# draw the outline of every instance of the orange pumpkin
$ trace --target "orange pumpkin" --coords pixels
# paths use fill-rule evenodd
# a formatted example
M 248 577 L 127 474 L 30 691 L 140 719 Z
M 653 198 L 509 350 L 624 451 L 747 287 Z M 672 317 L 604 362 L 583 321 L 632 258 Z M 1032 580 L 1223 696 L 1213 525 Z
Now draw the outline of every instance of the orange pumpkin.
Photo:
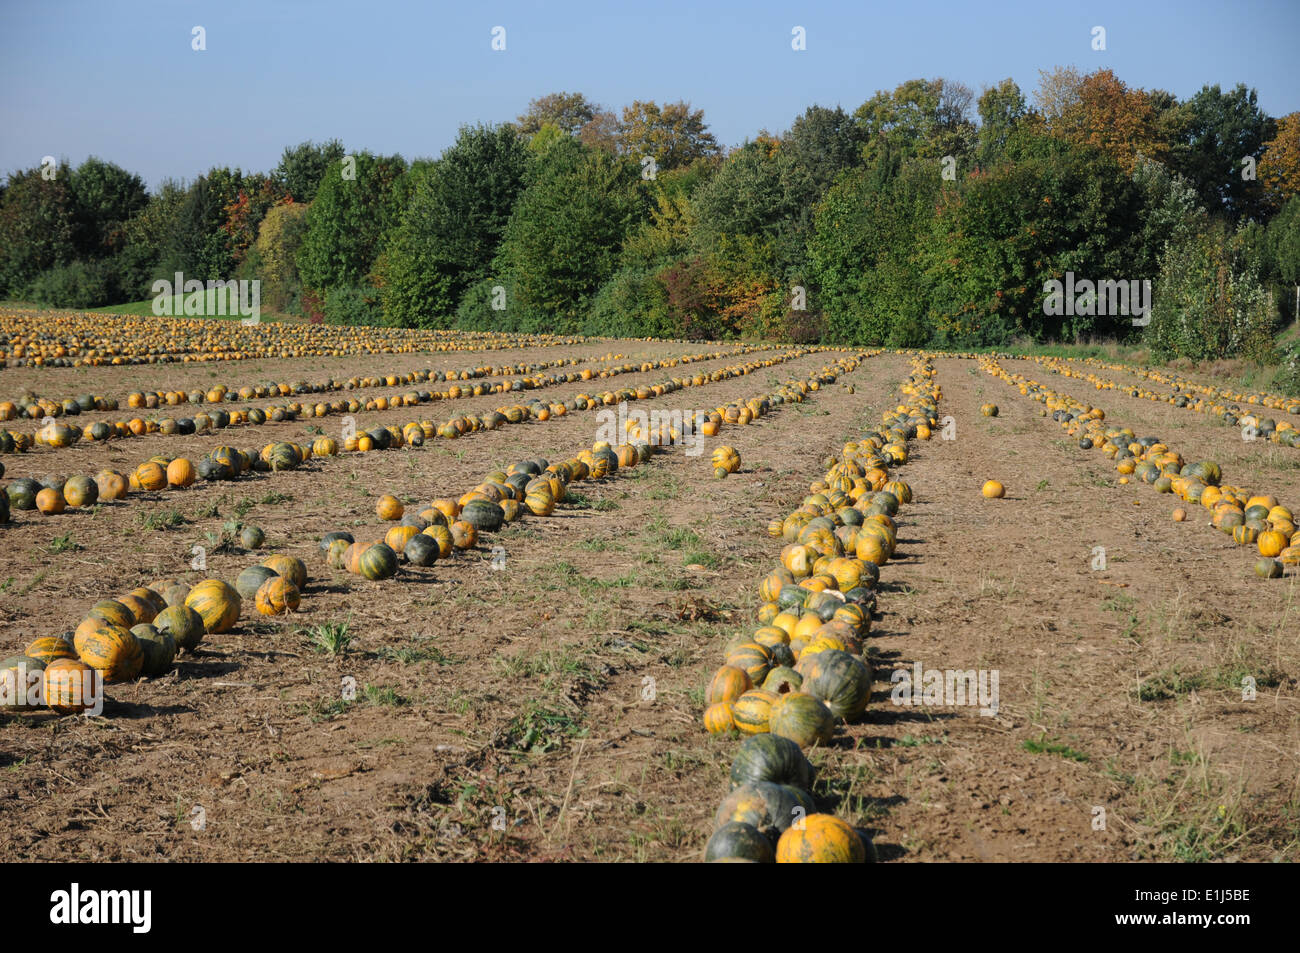
M 405 510 L 403 504 L 393 496 L 387 494 L 380 497 L 376 505 L 376 512 L 380 519 L 387 521 L 395 521 L 401 519 Z
M 785 830 L 777 842 L 776 863 L 863 863 L 866 859 L 866 852 L 861 838 L 849 824 L 833 815 L 821 814 L 809 814 Z
M 178 488 L 186 488 L 192 486 L 196 478 L 196 474 L 194 464 L 186 458 L 180 457 L 169 463 L 166 469 L 166 477 L 168 485 Z

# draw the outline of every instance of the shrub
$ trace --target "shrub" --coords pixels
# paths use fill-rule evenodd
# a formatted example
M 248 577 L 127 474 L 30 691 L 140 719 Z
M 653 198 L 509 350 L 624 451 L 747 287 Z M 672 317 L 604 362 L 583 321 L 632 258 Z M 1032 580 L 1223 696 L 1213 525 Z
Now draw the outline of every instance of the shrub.
M 381 324 L 381 315 L 377 296 L 372 289 L 349 286 L 339 286 L 330 289 L 325 293 L 323 311 L 325 323 L 333 325 L 376 326 Z

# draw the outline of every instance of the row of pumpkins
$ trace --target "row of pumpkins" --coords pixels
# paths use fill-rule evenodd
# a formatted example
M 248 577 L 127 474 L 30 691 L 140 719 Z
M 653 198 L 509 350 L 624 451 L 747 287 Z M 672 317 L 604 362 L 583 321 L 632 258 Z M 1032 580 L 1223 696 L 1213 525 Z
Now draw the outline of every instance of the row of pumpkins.
M 1221 465 L 1211 460 L 1191 462 L 1154 436 L 1138 437 L 1131 428 L 1107 426 L 1105 412 L 1019 375 L 1008 374 L 992 356 L 979 358 L 984 371 L 1017 388 L 1024 395 L 1045 405 L 1040 413 L 1055 420 L 1069 436 L 1076 438 L 1080 449 L 1099 449 L 1114 461 L 1121 483 L 1130 483 L 1130 476 L 1159 492 L 1174 495 L 1185 502 L 1202 505 L 1211 512 L 1210 524 L 1232 538 L 1238 545 L 1253 545 L 1259 553 L 1254 572 L 1264 578 L 1281 578 L 1289 567 L 1300 566 L 1300 534 L 1291 509 L 1281 505 L 1275 496 L 1223 483 Z
M 866 840 L 843 819 L 817 812 L 811 792 L 813 768 L 804 751 L 831 742 L 839 723 L 859 718 L 869 705 L 873 680 L 872 666 L 863 653 L 863 641 L 870 630 L 880 569 L 894 553 L 897 542 L 895 516 L 912 498 L 911 488 L 888 472 L 906 461 L 909 438 L 928 439 L 937 421 L 938 390 L 932 365 L 917 357 L 910 376 L 900 388 L 907 402 L 884 414 L 880 428 L 845 446 L 797 509 L 769 525 L 769 535 L 784 541 L 779 564 L 759 585 L 758 629 L 751 635 L 739 635 L 726 646 L 724 664 L 714 673 L 707 688 L 704 726 L 713 734 L 739 733 L 743 740 L 731 766 L 731 790 L 716 813 L 713 832 L 704 850 L 709 862 L 862 862 L 868 857 Z
M 1300 448 L 1300 430 L 1288 421 L 1279 421 L 1261 414 L 1247 411 L 1237 403 L 1225 405 L 1202 399 L 1194 399 L 1181 390 L 1200 386 L 1185 381 L 1175 384 L 1175 393 L 1160 393 L 1141 387 L 1123 385 L 1112 379 L 1093 373 L 1079 373 L 1063 360 L 1056 358 L 1037 358 L 1037 362 L 1045 368 L 1061 376 L 1079 379 L 1092 384 L 1096 390 L 1120 390 L 1132 397 L 1142 398 L 1214 416 L 1233 427 L 1253 428 L 1257 437 L 1285 447 Z M 1250 395 L 1256 404 L 1270 400 L 1289 413 L 1300 413 L 1300 401 L 1267 395 Z M 1199 389 L 1213 393 L 1211 387 Z
M 564 358 L 532 364 L 504 365 L 499 368 L 485 366 L 445 372 L 423 369 L 399 375 L 354 376 L 346 380 L 276 382 L 272 381 L 233 386 L 222 384 L 210 386 L 205 390 L 173 390 L 131 391 L 120 403 L 117 398 L 91 394 L 59 399 L 44 397 L 28 392 L 13 400 L 0 401 L 0 422 L 21 418 L 40 419 L 47 417 L 75 416 L 92 411 L 117 411 L 121 405 L 134 409 L 149 409 L 186 404 L 222 403 L 335 392 L 355 389 L 405 386 L 418 383 L 469 380 L 497 376 L 530 375 L 549 368 L 575 365 L 594 361 L 622 359 L 622 355 L 610 354 L 603 358 Z
M 244 602 L 251 602 L 261 615 L 272 616 L 297 611 L 308 575 L 304 563 L 295 557 L 279 554 L 241 571 L 233 586 L 221 579 L 206 579 L 192 586 L 178 579 L 163 579 L 114 598 L 97 602 L 73 631 L 36 639 L 19 655 L 0 661 L 0 695 L 10 710 L 35 710 L 31 689 L 39 684 L 41 704 L 60 714 L 74 714 L 90 710 L 98 690 L 91 692 L 88 686 L 126 682 L 142 677 L 154 678 L 170 672 L 178 653 L 192 653 L 207 635 L 227 632 L 237 624 Z
M 322 437 L 309 446 L 284 442 L 266 445 L 261 451 L 219 447 L 196 463 L 189 458 L 156 456 L 125 473 L 105 468 L 94 476 L 77 475 L 70 478 L 50 474 L 40 479 L 20 478 L 11 481 L 0 495 L 0 523 L 10 521 L 10 510 L 36 510 L 45 515 L 56 515 L 72 508 L 90 507 L 101 501 L 125 500 L 130 492 L 149 492 L 190 487 L 199 479 L 210 481 L 232 480 L 248 472 L 270 472 L 295 469 L 315 455 L 333 455 L 338 453 L 337 442 Z
M 1082 359 L 1083 364 L 1117 373 L 1130 373 L 1169 387 L 1175 392 L 1169 401 L 1180 407 L 1191 406 L 1201 412 L 1222 415 L 1225 411 L 1232 415 L 1253 414 L 1247 407 L 1260 407 L 1300 415 L 1300 397 L 1264 392 L 1241 392 L 1202 384 L 1163 369 L 1147 369 L 1104 362 L 1095 358 Z M 1226 404 L 1214 403 L 1216 398 L 1230 402 Z
M 307 358 L 430 352 L 460 352 L 586 345 L 590 340 L 584 337 L 447 330 L 344 326 L 301 323 L 265 322 L 249 328 L 236 321 L 174 317 L 136 316 L 24 310 L 0 308 L 0 366 L 33 367 L 116 366 L 263 359 Z
M 92 402 L 116 405 L 116 401 L 86 395 L 59 405 L 34 401 L 25 405 L 22 415 L 48 417 L 49 421 L 31 433 L 11 429 L 0 432 L 0 453 L 23 452 L 37 446 L 60 448 L 71 446 L 84 439 L 93 442 L 152 434 L 187 435 L 214 429 L 290 421 L 303 417 L 316 419 L 336 414 L 359 413 L 483 395 L 541 389 L 562 384 L 654 370 L 700 360 L 711 360 L 731 355 L 725 352 L 713 352 L 607 368 L 595 373 L 589 368 L 565 374 L 543 375 L 491 385 L 477 384 L 464 388 L 454 383 L 445 391 L 412 390 L 395 396 L 381 396 L 363 401 L 354 399 L 309 403 L 296 402 L 244 410 L 200 412 L 191 417 L 137 417 L 124 421 L 97 421 L 80 428 L 58 420 L 68 404 L 78 408 Z M 204 401 L 220 403 L 226 390 L 219 385 L 206 393 L 169 392 L 167 404 Z M 158 406 L 156 394 L 139 395 L 146 405 Z M 377 380 L 394 382 L 377 386 L 402 386 L 395 376 Z M 59 414 L 41 414 L 50 406 L 60 406 Z M 5 404 L 0 404 L 0 420 L 4 419 Z M 20 407 L 10 404 L 16 414 Z M 139 407 L 128 398 L 129 406 Z
M 243 451 L 227 446 L 218 447 L 196 464 L 188 458 L 153 457 L 125 475 L 113 470 L 103 470 L 93 478 L 49 476 L 39 481 L 28 477 L 13 481 L 5 490 L 6 503 L 0 513 L 0 523 L 9 521 L 9 510 L 38 510 L 47 516 L 62 513 L 69 507 L 89 507 L 101 500 L 123 500 L 128 492 L 188 488 L 197 480 L 211 481 L 230 480 L 250 471 L 269 472 L 296 468 L 313 457 L 331 457 L 343 452 L 365 452 L 419 446 L 431 438 L 455 439 L 464 434 L 532 420 L 544 421 L 567 414 L 569 408 L 587 410 L 628 401 L 654 398 L 686 387 L 742 376 L 795 359 L 810 352 L 801 349 L 761 360 L 714 370 L 706 377 L 672 379 L 656 385 L 606 392 L 593 398 L 582 393 L 568 403 L 547 406 L 539 401 L 529 405 L 515 405 L 481 415 L 460 416 L 436 428 L 431 421 L 376 428 L 350 437 L 341 444 L 330 437 L 319 437 L 308 446 L 284 442 L 268 445 L 260 451 Z M 723 422 L 748 423 L 756 414 L 754 401 L 723 408 L 700 419 L 700 433 L 715 435 Z M 835 361 L 834 368 L 857 363 L 866 353 Z M 656 442 L 677 442 L 681 433 L 657 435 Z M 810 382 L 798 386 L 815 388 L 819 385 L 816 374 Z
M 568 485 L 588 479 L 599 481 L 649 461 L 657 448 L 674 445 L 693 432 L 714 436 L 725 425 L 746 423 L 782 403 L 803 401 L 807 395 L 860 365 L 861 357 L 848 357 L 822 368 L 806 381 L 792 380 L 768 395 L 735 402 L 710 413 L 684 417 L 681 430 L 663 425 L 657 428 L 644 427 L 632 420 L 627 423 L 628 440 L 615 447 L 605 440 L 567 460 L 553 464 L 544 459 L 522 460 L 487 475 L 483 481 L 457 499 L 439 498 L 418 513 L 408 512 L 396 495 L 384 494 L 376 503 L 376 515 L 382 520 L 395 523 L 381 539 L 357 540 L 349 531 L 332 531 L 321 538 L 320 545 L 330 566 L 376 582 L 395 576 L 401 562 L 424 567 L 451 555 L 454 550 L 474 549 L 483 533 L 494 533 L 525 516 L 549 516 L 566 499 Z M 710 457 L 717 467 L 732 472 L 740 466 L 740 454 L 731 446 L 719 446 Z
M 308 576 L 305 564 L 294 556 L 276 555 L 241 571 L 233 586 L 219 579 L 204 580 L 191 588 L 178 580 L 163 580 L 116 599 L 98 603 L 73 633 L 36 640 L 25 653 L 0 663 L 0 679 L 15 685 L 24 673 L 43 672 L 45 703 L 60 714 L 88 710 L 90 694 L 83 689 L 88 674 L 109 683 L 162 674 L 169 670 L 178 651 L 193 651 L 205 635 L 226 632 L 236 624 L 244 602 L 252 600 L 258 612 L 267 616 L 296 611 Z M 458 549 L 474 548 L 480 532 L 494 532 L 523 514 L 550 515 L 572 481 L 602 478 L 650 459 L 653 449 L 649 443 L 614 447 L 599 443 L 571 460 L 552 465 L 543 460 L 522 461 L 494 474 L 458 500 L 439 499 L 419 514 L 407 514 L 401 502 L 389 494 L 379 499 L 375 513 L 388 522 L 400 521 L 379 541 L 359 543 L 346 531 L 326 533 L 319 542 L 331 565 L 371 580 L 382 580 L 397 574 L 399 558 L 424 567 Z M 861 363 L 849 357 L 819 371 L 810 381 L 791 381 L 780 391 L 750 403 L 764 412 L 777 403 L 803 400 L 807 393 Z M 261 545 L 264 537 L 256 527 L 244 527 L 240 540 L 252 549 Z M 739 461 L 734 448 L 721 447 L 721 456 Z M 729 417 L 730 406 L 717 413 L 715 424 Z

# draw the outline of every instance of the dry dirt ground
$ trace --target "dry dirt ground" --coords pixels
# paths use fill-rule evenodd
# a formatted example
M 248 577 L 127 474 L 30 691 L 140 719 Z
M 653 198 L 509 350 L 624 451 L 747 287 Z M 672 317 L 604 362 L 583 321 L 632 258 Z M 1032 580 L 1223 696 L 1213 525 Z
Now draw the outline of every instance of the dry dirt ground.
M 526 457 L 568 458 L 597 439 L 592 411 L 405 450 L 347 456 L 288 472 L 156 494 L 48 519 L 24 512 L 0 534 L 0 654 L 19 652 L 33 637 L 73 628 L 92 604 L 163 576 L 230 578 L 274 551 L 303 557 L 312 575 L 295 618 L 266 621 L 247 608 L 235 631 L 210 638 L 167 677 L 110 687 L 103 718 L 0 715 L 0 842 L 9 858 L 123 860 L 697 860 L 708 836 L 737 741 L 703 732 L 703 689 L 731 636 L 756 627 L 757 587 L 781 548 L 765 526 L 797 506 L 838 446 L 876 425 L 911 368 L 910 355 L 883 353 L 803 402 L 723 433 L 694 457 L 677 447 L 604 482 L 584 482 L 552 518 L 530 518 L 484 540 L 481 549 L 374 584 L 328 568 L 315 540 L 334 528 L 379 536 L 374 500 L 386 491 L 417 504 L 465 492 L 489 472 Z M 1295 577 L 1265 582 L 1251 575 L 1252 558 L 1195 514 L 1186 524 L 1169 520 L 1173 502 L 1141 484 L 1123 486 L 1100 451 L 1084 452 L 1032 401 L 963 358 L 934 358 L 951 438 L 917 442 L 900 473 L 916 496 L 900 515 L 899 550 L 883 571 L 870 645 L 878 683 L 868 715 L 813 755 L 820 804 L 871 831 L 877 860 L 1295 859 L 1300 836 L 1300 709 L 1296 705 L 1300 620 Z M 1109 420 L 1161 437 L 1190 459 L 1217 458 L 1228 479 L 1300 504 L 1300 451 L 1241 443 L 1238 433 L 1198 414 L 1065 380 L 1030 362 L 1006 360 L 1003 367 L 1105 408 Z M 402 356 L 382 359 L 113 369 L 99 378 L 62 370 L 4 372 L 4 398 L 26 387 L 53 395 L 384 373 L 552 359 L 551 350 Z M 130 467 L 156 452 L 196 455 L 226 441 L 241 447 L 312 436 L 308 426 L 337 427 L 330 417 L 185 438 L 161 436 L 3 457 L 7 478 Z M 986 718 L 971 706 L 901 707 L 891 703 L 891 671 L 923 668 L 998 671 L 999 712 Z M 806 377 L 837 355 L 818 354 L 633 405 L 637 409 L 710 408 Z M 265 529 L 264 552 L 217 548 L 203 574 L 187 571 L 191 551 L 233 518 Z M 621 341 L 563 353 L 650 360 L 716 348 Z M 537 391 L 551 400 L 690 374 L 690 365 Z M 358 427 L 451 415 L 447 403 L 356 415 Z M 706 451 L 721 442 L 739 449 L 741 472 L 715 481 Z M 345 626 L 350 642 L 336 655 L 313 646 L 312 630 Z M 501 394 L 455 401 L 454 413 L 501 406 Z M 985 501 L 978 490 L 991 477 L 1007 485 L 1007 499 Z M 698 369 L 786 353 L 780 349 L 710 362 Z M 1244 676 L 1256 681 L 1256 698 L 1242 701 Z M 989 400 L 1002 409 L 995 419 L 977 412 Z

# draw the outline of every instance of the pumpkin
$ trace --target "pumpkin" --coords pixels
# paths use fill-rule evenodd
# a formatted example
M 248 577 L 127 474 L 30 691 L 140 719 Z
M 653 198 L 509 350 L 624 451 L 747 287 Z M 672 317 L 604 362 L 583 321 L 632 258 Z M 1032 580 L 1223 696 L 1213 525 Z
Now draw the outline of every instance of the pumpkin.
M 728 654 L 726 661 L 727 665 L 742 669 L 750 679 L 751 683 L 761 683 L 766 676 L 772 664 L 772 655 L 770 650 L 757 643 L 750 642 L 742 645 L 734 651 Z
M 795 669 L 803 676 L 801 690 L 822 700 L 836 718 L 850 719 L 864 712 L 870 699 L 873 675 L 869 665 L 861 659 L 841 650 L 831 649 L 801 659 Z
M 1281 532 L 1270 530 L 1259 534 L 1257 541 L 1258 552 L 1265 557 L 1276 557 L 1289 545 L 1289 537 Z
M 386 493 L 378 499 L 376 506 L 376 513 L 380 519 L 387 521 L 395 521 L 400 519 L 404 512 L 404 506 L 397 498 Z
M 131 613 L 133 620 L 132 625 L 139 623 L 148 623 L 152 622 L 157 613 L 157 608 L 152 601 L 132 593 L 129 593 L 119 597 L 116 601 L 123 606 Z
M 162 594 L 166 607 L 182 606 L 190 588 L 189 585 L 182 582 L 173 582 L 162 590 Z
M 294 585 L 300 589 L 305 586 L 308 580 L 307 570 L 304 562 L 296 557 L 283 554 L 276 554 L 265 559 L 261 565 L 292 581 Z
M 268 579 L 278 576 L 278 572 L 263 565 L 249 566 L 241 571 L 235 581 L 235 588 L 243 600 L 251 600 L 255 598 L 257 592 Z
M 57 659 L 45 668 L 43 678 L 43 695 L 46 705 L 58 714 L 75 714 L 92 710 L 97 699 L 102 699 L 103 676 L 81 660 Z
M 729 701 L 713 703 L 706 708 L 703 718 L 705 728 L 711 734 L 719 734 L 731 732 L 736 729 L 733 713 L 733 703 Z
M 813 769 L 797 743 L 785 738 L 766 733 L 752 735 L 743 741 L 733 761 L 730 774 L 732 788 L 755 782 L 766 781 L 790 785 L 807 791 L 811 786 Z
M 99 498 L 99 487 L 91 478 L 84 476 L 74 476 L 68 480 L 63 489 L 63 494 L 67 505 L 74 507 L 92 506 Z
M 504 512 L 499 504 L 490 500 L 480 498 L 469 501 L 460 511 L 459 520 L 473 527 L 476 532 L 497 532 L 504 521 Z M 554 505 L 552 500 L 552 510 Z
M 731 822 L 742 822 L 753 826 L 772 839 L 795 823 L 817 810 L 810 794 L 800 788 L 769 782 L 755 782 L 742 785 L 732 790 L 722 802 L 715 815 L 714 824 L 715 830 Z
M 128 629 L 139 621 L 134 616 L 130 609 L 117 600 L 103 600 L 94 605 L 88 613 L 88 617 L 110 622 Z
M 793 668 L 785 665 L 781 665 L 774 668 L 769 672 L 762 685 L 765 690 L 781 695 L 799 691 L 802 681 L 802 676 Z
M 149 491 L 163 490 L 167 485 L 167 473 L 163 466 L 153 461 L 149 461 L 140 465 L 132 474 L 142 490 Z
M 781 835 L 777 843 L 776 858 L 777 863 L 862 863 L 866 861 L 866 851 L 861 837 L 848 823 L 832 815 L 822 814 L 811 814 L 803 818 L 803 823 L 789 827 Z
M 325 552 L 329 551 L 332 543 L 336 540 L 344 540 L 349 544 L 355 541 L 351 533 L 344 531 L 335 531 L 324 534 L 319 543 L 320 549 Z
M 61 491 L 57 489 L 46 488 L 39 491 L 36 496 L 36 507 L 43 515 L 56 515 L 64 512 L 66 508 L 66 501 Z
M 117 682 L 135 679 L 140 673 L 143 662 L 143 654 L 141 646 L 129 630 L 109 623 L 100 623 L 92 629 L 77 629 L 76 649 L 81 661 L 101 672 L 106 682 Z
M 1277 559 L 1266 557 L 1258 560 L 1255 564 L 1254 570 L 1256 575 L 1262 578 L 1280 578 L 1284 572 L 1284 564 Z
M 192 486 L 196 479 L 196 471 L 193 462 L 183 457 L 172 460 L 167 466 L 165 472 L 167 484 L 172 487 L 185 488 Z
M 39 706 L 38 701 L 42 698 L 41 690 L 46 662 L 27 656 L 13 656 L 0 663 L 0 711 L 25 711 L 36 710 Z
M 205 633 L 205 625 L 203 617 L 188 605 L 182 603 L 169 606 L 157 615 L 152 624 L 159 633 L 171 636 L 174 641 L 177 651 L 193 652 L 201 642 Z
M 256 549 L 261 548 L 265 541 L 265 535 L 262 529 L 256 526 L 249 525 L 243 527 L 240 532 L 240 542 L 243 547 L 247 549 Z
M 768 729 L 771 733 L 794 741 L 802 748 L 828 744 L 833 734 L 835 720 L 829 709 L 817 697 L 805 692 L 795 691 L 777 695 L 777 701 L 771 706 Z
M 1005 493 L 1005 488 L 1002 483 L 994 480 L 984 482 L 981 493 L 987 499 L 1000 499 L 1004 497 Z
M 454 547 L 464 550 L 473 548 L 477 541 L 477 531 L 474 525 L 463 520 L 457 520 L 449 527 Z
M 729 665 L 724 665 L 715 672 L 706 691 L 706 704 L 714 704 L 724 702 L 734 702 L 754 686 L 750 677 L 744 669 Z
M 142 663 L 140 673 L 147 677 L 161 676 L 171 669 L 177 650 L 175 639 L 170 632 L 159 631 L 154 625 L 142 624 L 132 628 L 131 633 L 141 647 L 142 653 Z
M 755 827 L 746 823 L 733 821 L 723 825 L 712 834 L 706 845 L 704 857 L 706 862 L 729 860 L 736 860 L 763 863 L 773 863 L 775 857 L 771 842 Z
M 397 553 L 403 553 L 406 545 L 410 540 L 421 533 L 416 527 L 408 525 L 398 525 L 389 529 L 384 538 L 385 543 Z
M 73 644 L 60 636 L 48 636 L 38 638 L 29 644 L 24 651 L 25 656 L 46 665 L 60 658 L 77 658 L 77 652 Z
M 407 561 L 416 566 L 431 566 L 441 555 L 438 543 L 430 536 L 423 533 L 418 533 L 408 539 L 402 551 L 403 555 Z
M 998 416 L 999 410 L 998 406 L 991 403 L 981 405 L 980 412 L 983 416 L 990 417 L 994 417 Z
M 454 539 L 448 526 L 435 524 L 430 526 L 423 531 L 423 535 L 427 535 L 437 543 L 440 557 L 445 558 L 450 555 L 454 547 Z
M 353 544 L 349 540 L 338 538 L 331 541 L 327 555 L 327 562 L 333 569 L 347 569 L 346 557 L 350 548 Z
M 761 689 L 752 689 L 742 694 L 733 704 L 732 716 L 737 729 L 743 734 L 752 735 L 769 731 L 769 719 L 774 703 L 780 700 L 781 695 Z
M 398 566 L 397 554 L 386 543 L 378 543 L 364 550 L 358 561 L 358 574 L 371 581 L 378 581 L 390 578 L 396 574 Z
M 209 634 L 218 634 L 226 632 L 234 626 L 239 617 L 243 602 L 238 592 L 224 581 L 216 579 L 206 579 L 195 585 L 185 599 L 185 605 L 195 610 L 202 618 L 205 632 Z
M 282 576 L 274 575 L 269 578 L 257 589 L 254 597 L 255 607 L 260 614 L 270 616 L 296 611 L 300 603 L 300 592 L 293 582 Z

